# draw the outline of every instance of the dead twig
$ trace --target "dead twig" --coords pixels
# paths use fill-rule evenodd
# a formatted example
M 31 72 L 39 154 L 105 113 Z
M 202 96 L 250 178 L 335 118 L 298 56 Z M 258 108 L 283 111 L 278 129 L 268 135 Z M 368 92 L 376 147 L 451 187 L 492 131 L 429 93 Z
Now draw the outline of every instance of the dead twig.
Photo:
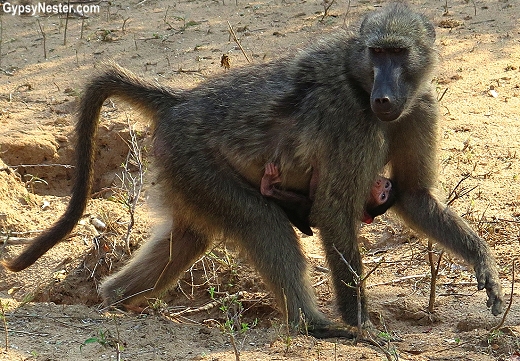
M 43 232 L 43 229 L 42 231 L 38 231 L 16 232 L 8 232 L 7 236 L 0 237 L 0 244 L 1 242 L 4 248 L 8 245 L 23 245 L 30 244 L 33 240 L 33 238 L 19 237 L 13 237 L 12 234 L 19 234 L 39 233 Z M 75 233 L 71 233 L 63 240 L 67 240 L 78 235 L 78 233 L 74 232 Z
M 67 33 L 69 17 L 70 9 L 70 0 L 68 0 L 67 3 L 67 9 L 65 21 L 64 34 L 63 44 L 65 47 L 67 40 Z
M 84 29 L 85 18 L 83 16 L 82 20 L 80 34 L 80 39 L 83 39 Z
M 351 0 L 348 0 L 347 9 L 345 13 L 345 14 L 343 22 L 343 26 L 344 28 L 348 27 L 347 20 L 348 16 L 350 12 L 351 4 Z
M 359 342 L 367 344 L 375 347 L 385 355 L 388 361 L 396 361 L 399 359 L 393 356 L 393 353 L 383 347 L 383 344 L 376 339 L 380 336 L 375 335 L 371 330 L 363 332 L 361 321 L 361 291 L 367 278 L 383 263 L 380 262 L 364 276 L 360 277 L 345 258 L 341 252 L 333 245 L 334 250 L 338 253 L 341 259 L 347 266 L 353 276 L 357 293 L 358 319 L 358 330 L 355 341 L 355 345 Z M 386 344 L 390 347 L 391 338 L 385 338 L 384 344 Z M 342 281 L 347 287 L 353 288 L 353 286 Z
M 20 167 L 63 167 L 68 169 L 76 167 L 74 165 L 64 164 L 60 164 L 52 163 L 50 164 L 25 164 L 13 165 L 9 165 L 5 168 L 0 168 L 0 172 L 1 170 L 12 169 L 16 169 Z
M 126 32 L 126 28 L 125 28 L 127 21 L 131 18 L 129 17 L 123 19 L 123 23 L 121 29 L 123 34 L 127 33 Z
M 440 103 L 447 92 L 449 88 L 445 88 L 443 92 L 440 97 L 439 97 L 437 101 Z
M 511 220 L 500 218 L 496 218 L 497 221 L 513 223 L 520 224 L 520 221 L 516 220 Z M 489 223 L 499 223 L 497 222 L 486 222 Z
M 119 178 L 123 188 L 126 192 L 126 197 L 123 201 L 127 208 L 130 218 L 130 219 L 124 239 L 126 250 L 128 254 L 131 254 L 130 245 L 130 236 L 135 223 L 135 213 L 140 197 L 144 182 L 144 176 L 145 170 L 143 162 L 142 151 L 141 146 L 137 140 L 137 136 L 131 124 L 129 119 L 127 119 L 129 130 L 130 140 L 127 144 L 129 148 L 129 152 L 126 161 L 123 165 L 123 170 L 122 174 Z M 137 167 L 137 175 L 133 175 L 130 170 L 130 166 Z
M 240 43 L 238 38 L 237 38 L 236 34 L 233 29 L 229 21 L 227 21 L 229 29 L 230 34 L 235 42 L 239 47 L 246 59 L 248 63 L 251 63 L 251 61 L 247 55 L 245 51 Z
M 184 69 L 180 68 L 174 71 L 175 72 L 179 74 L 182 73 L 201 73 L 201 70 L 196 70 Z
M 6 237 L 2 239 L 0 237 L 0 243 L 1 241 L 4 246 L 7 245 L 25 245 L 31 243 L 33 239 L 31 238 L 24 238 L 18 237 L 6 236 Z
M 477 16 L 477 6 L 475 0 L 472 0 L 472 1 L 474 8 L 474 15 Z
M 98 310 L 100 312 L 104 312 L 111 308 L 111 307 L 115 306 L 119 304 L 123 304 L 123 302 L 127 300 L 142 294 L 145 294 L 154 290 L 154 288 L 148 288 L 141 291 L 135 293 L 126 297 L 116 301 L 111 304 L 104 307 Z
M 44 55 L 44 59 L 47 59 L 46 39 L 46 35 L 44 29 L 41 24 L 38 18 L 37 21 L 41 34 L 43 38 L 43 45 Z
M 428 312 L 433 314 L 434 310 L 436 291 L 436 286 L 437 278 L 439 273 L 440 265 L 444 251 L 440 251 L 438 258 L 436 266 L 435 264 L 433 255 L 434 253 L 433 246 L 433 242 L 430 240 L 428 240 L 428 258 L 430 266 L 431 275 L 430 280 L 430 293 L 428 307 Z
M 328 12 L 332 5 L 334 4 L 335 0 L 323 0 L 324 12 L 324 13 L 321 19 L 320 18 L 320 22 L 323 22 L 325 18 L 326 17 L 328 16 Z
M 513 300 L 514 289 L 515 279 L 515 264 L 518 258 L 514 258 L 512 262 L 512 272 L 511 291 L 510 296 L 509 303 L 507 307 L 499 324 L 491 329 L 489 333 L 492 333 L 498 330 L 504 325 L 505 321 L 506 318 L 511 308 Z
M 8 234 L 11 235 L 19 236 L 22 235 L 27 235 L 37 233 L 41 233 L 45 231 L 46 230 L 30 230 L 28 231 L 19 231 L 21 232 L 9 231 Z M 0 234 L 2 233 L 4 232 L 0 232 Z
M 347 287 L 356 288 L 357 310 L 357 325 L 358 331 L 356 336 L 355 343 L 357 343 L 361 340 L 363 328 L 362 327 L 362 314 L 361 291 L 364 281 L 363 277 L 356 272 L 345 258 L 343 254 L 337 249 L 335 245 L 333 245 L 333 249 L 336 251 L 351 273 L 353 277 L 354 285 L 350 285 L 343 282 Z
M 362 310 L 362 305 L 361 292 L 366 282 L 366 279 L 380 266 L 382 262 L 380 262 L 364 276 L 357 273 L 350 264 L 345 258 L 343 254 L 333 244 L 333 249 L 337 252 L 341 259 L 345 264 L 353 276 L 354 285 L 349 285 L 344 282 L 347 287 L 355 288 L 356 292 L 357 304 L 357 326 L 358 330 L 355 341 L 356 343 L 362 340 L 363 335 Z
M 230 295 L 226 295 L 226 296 L 217 300 L 212 301 L 202 306 L 194 308 L 188 307 L 186 309 L 176 312 L 169 313 L 169 317 L 177 317 L 185 315 L 190 314 L 196 313 L 204 311 L 209 311 L 215 307 L 219 307 L 222 303 L 241 298 L 245 293 L 244 291 L 240 291 Z
M 461 187 L 462 183 L 470 177 L 470 175 L 468 174 L 463 176 L 463 177 L 457 184 L 450 193 L 447 198 L 448 199 L 447 203 L 447 207 L 453 203 L 458 199 L 468 194 L 478 187 L 479 186 L 475 186 L 468 190 L 466 187 L 462 187 L 459 193 L 457 188 Z
M 44 337 L 48 337 L 51 335 L 48 333 L 38 333 L 25 331 L 9 329 L 9 333 L 13 333 L 25 335 L 31 336 Z M 5 328 L 3 331 L 6 332 Z
M 368 285 L 367 288 L 377 287 L 378 286 L 391 285 L 397 283 L 406 281 L 418 278 L 424 278 L 428 277 L 428 274 L 424 273 L 424 274 L 413 275 L 405 276 L 389 281 L 375 284 Z
M 9 347 L 8 333 L 9 335 L 8 329 L 7 320 L 4 303 L 0 300 L 0 307 L 1 315 L 3 323 L 5 335 L 5 351 L 7 354 Z

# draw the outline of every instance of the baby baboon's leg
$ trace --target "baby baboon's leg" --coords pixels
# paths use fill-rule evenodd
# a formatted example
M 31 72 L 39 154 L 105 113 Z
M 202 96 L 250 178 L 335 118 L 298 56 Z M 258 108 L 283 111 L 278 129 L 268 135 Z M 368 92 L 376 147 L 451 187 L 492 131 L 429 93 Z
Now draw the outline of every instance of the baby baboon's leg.
M 116 302 L 129 303 L 152 292 L 156 293 L 165 288 L 175 280 L 184 271 L 189 268 L 198 257 L 206 250 L 210 243 L 205 235 L 195 231 L 190 227 L 178 224 L 170 225 L 163 232 L 159 233 L 146 242 L 136 253 L 130 261 L 119 271 L 102 282 L 99 291 L 106 304 L 112 304 Z

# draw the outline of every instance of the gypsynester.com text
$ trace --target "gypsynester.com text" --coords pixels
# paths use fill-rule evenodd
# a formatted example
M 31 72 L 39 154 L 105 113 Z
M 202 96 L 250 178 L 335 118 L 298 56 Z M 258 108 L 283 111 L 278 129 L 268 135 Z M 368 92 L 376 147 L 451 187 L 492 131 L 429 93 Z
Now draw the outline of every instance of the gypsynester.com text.
M 91 14 L 100 12 L 100 6 L 96 4 L 75 4 L 71 5 L 59 3 L 57 4 L 47 4 L 44 2 L 39 2 L 35 4 L 26 4 L 22 5 L 18 4 L 13 4 L 9 2 L 4 2 L 2 5 L 2 12 L 13 15 L 28 15 L 32 16 L 39 15 L 65 14 L 70 13 L 77 13 L 83 15 Z

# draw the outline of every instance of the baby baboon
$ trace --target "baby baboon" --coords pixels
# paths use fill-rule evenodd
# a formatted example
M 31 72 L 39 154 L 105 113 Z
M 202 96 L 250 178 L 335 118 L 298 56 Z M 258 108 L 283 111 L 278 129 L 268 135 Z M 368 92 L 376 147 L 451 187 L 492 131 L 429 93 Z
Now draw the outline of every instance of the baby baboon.
M 396 201 L 396 191 L 392 184 L 391 180 L 379 175 L 370 190 L 369 197 L 365 204 L 362 220 L 363 222 L 368 224 L 372 223 L 375 217 L 384 214 Z
M 281 182 L 280 174 L 277 166 L 271 162 L 265 165 L 265 171 L 262 177 L 260 185 L 260 190 L 261 194 L 274 200 L 285 212 L 291 222 L 296 227 L 303 233 L 310 236 L 313 235 L 310 225 L 309 215 L 317 183 L 317 172 L 312 172 L 311 180 L 309 186 L 310 190 L 308 195 L 303 194 L 291 190 L 281 189 L 277 187 Z M 365 203 L 363 214 L 361 218 L 363 222 L 368 224 L 372 223 L 375 217 L 383 214 L 394 204 L 396 199 L 395 190 L 390 179 L 378 175 L 369 193 L 369 197 Z
M 273 201 L 261 195 L 259 188 L 265 165 L 271 163 L 279 164 L 283 187 L 309 194 L 309 166 L 319 172 L 310 217 L 312 224 L 319 228 L 343 320 L 349 325 L 356 325 L 358 306 L 352 273 L 336 251 L 340 252 L 356 273 L 362 274 L 361 258 L 356 239 L 361 213 L 374 180 L 387 161 L 399 195 L 395 207 L 408 224 L 457 253 L 474 266 L 479 289 L 487 289 L 488 304 L 495 316 L 501 312 L 503 296 L 495 262 L 488 245 L 458 216 L 434 197 L 430 190 L 436 185 L 437 102 L 430 85 L 435 58 L 433 25 L 424 17 L 402 4 L 394 4 L 366 16 L 357 34 L 340 33 L 290 57 L 268 63 L 231 70 L 190 90 L 169 89 L 140 79 L 116 65 L 91 80 L 83 93 L 77 126 L 76 180 L 68 208 L 61 218 L 14 259 L 4 262 L 7 268 L 16 272 L 29 266 L 70 232 L 82 215 L 90 192 L 95 139 L 101 106 L 108 97 L 118 97 L 142 109 L 154 124 L 154 150 L 157 160 L 157 186 L 161 192 L 162 213 L 167 219 L 159 232 L 140 248 L 126 266 L 103 282 L 99 290 L 106 303 L 135 299 L 166 287 L 206 251 L 215 237 L 232 238 L 240 245 L 274 293 L 280 308 L 287 311 L 289 321 L 295 326 L 304 318 L 309 331 L 317 337 L 352 336 L 351 327 L 332 324 L 318 309 L 307 273 L 307 264 L 294 230 L 284 211 Z M 363 321 L 367 321 L 366 301 L 362 291 L 361 310 Z

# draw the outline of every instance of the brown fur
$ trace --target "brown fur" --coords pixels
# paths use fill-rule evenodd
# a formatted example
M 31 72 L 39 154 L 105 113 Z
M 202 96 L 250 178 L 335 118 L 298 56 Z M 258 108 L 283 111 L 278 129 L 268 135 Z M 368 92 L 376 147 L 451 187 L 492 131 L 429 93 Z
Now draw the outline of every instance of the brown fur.
M 154 143 L 158 172 L 157 178 L 164 206 L 162 213 L 167 219 L 160 232 L 141 248 L 124 268 L 104 281 L 99 291 L 107 303 L 137 298 L 171 284 L 196 258 L 203 254 L 215 236 L 224 236 L 237 241 L 273 291 L 280 307 L 287 310 L 290 322 L 297 325 L 302 314 L 316 336 L 350 336 L 349 328 L 334 327 L 317 308 L 313 290 L 307 274 L 307 264 L 291 224 L 281 208 L 260 194 L 259 186 L 265 163 L 277 163 L 284 178 L 300 174 L 302 179 L 282 179 L 290 188 L 307 191 L 311 165 L 320 171 L 310 220 L 319 228 L 337 295 L 337 301 L 344 321 L 351 326 L 357 323 L 357 304 L 355 291 L 346 285 L 353 283 L 353 276 L 336 252 L 336 247 L 357 273 L 362 274 L 361 256 L 356 241 L 359 219 L 372 182 L 387 161 L 399 194 L 396 210 L 409 224 L 456 252 L 475 267 L 479 289 L 486 288 L 493 314 L 501 312 L 503 297 L 495 263 L 488 246 L 453 212 L 434 197 L 430 190 L 436 184 L 437 102 L 430 88 L 430 79 L 435 59 L 434 28 L 430 22 L 400 3 L 368 15 L 357 34 L 337 34 L 296 55 L 273 62 L 229 71 L 190 90 L 172 90 L 143 81 L 115 65 L 92 80 L 83 94 L 77 127 L 77 179 L 67 211 L 53 227 L 39 237 L 16 258 L 5 262 L 7 268 L 18 271 L 31 265 L 51 247 L 66 236 L 82 215 L 90 190 L 95 135 L 101 106 L 107 97 L 119 97 L 146 111 L 155 127 Z M 362 294 L 362 316 L 367 320 L 366 301 Z

